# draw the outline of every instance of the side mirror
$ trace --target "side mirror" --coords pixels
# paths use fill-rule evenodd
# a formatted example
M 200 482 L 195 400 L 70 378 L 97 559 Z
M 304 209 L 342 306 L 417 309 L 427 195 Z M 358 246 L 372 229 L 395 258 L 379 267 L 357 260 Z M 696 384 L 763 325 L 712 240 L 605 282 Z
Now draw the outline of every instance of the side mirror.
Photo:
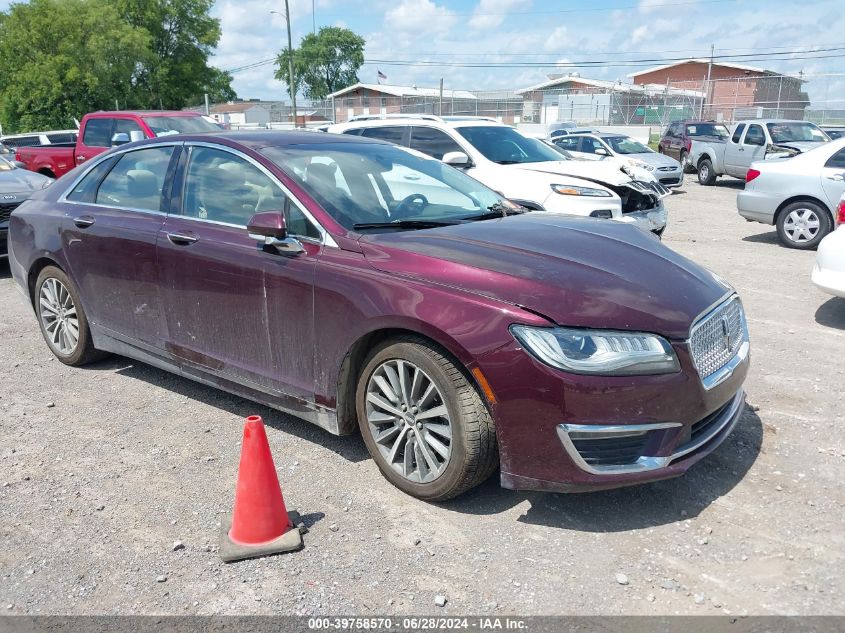
M 595 148 L 594 153 L 594 154 L 602 156 L 608 156 L 609 154 L 607 150 L 603 148 Z
M 468 156 L 463 152 L 448 152 L 442 157 L 442 162 L 456 168 L 467 168 L 472 167 L 472 163 Z
M 115 133 L 111 139 L 111 146 L 116 147 L 130 142 L 129 134 L 125 133 Z
M 142 130 L 134 130 L 129 133 L 129 140 L 132 142 L 143 140 L 147 137 Z
M 273 249 L 279 252 L 294 254 L 301 253 L 305 250 L 299 240 L 288 236 L 285 218 L 283 210 L 272 211 L 256 213 L 250 220 L 247 226 L 247 231 L 250 238 L 260 243 L 264 249 Z
M 12 163 L 18 168 L 23 169 L 27 169 L 26 164 L 22 162 L 17 160 L 13 160 Z

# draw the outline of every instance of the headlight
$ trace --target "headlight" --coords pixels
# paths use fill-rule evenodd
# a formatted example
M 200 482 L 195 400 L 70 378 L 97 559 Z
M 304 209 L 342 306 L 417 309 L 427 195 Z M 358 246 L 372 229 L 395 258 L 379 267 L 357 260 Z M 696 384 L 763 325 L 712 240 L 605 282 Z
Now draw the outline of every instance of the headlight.
M 654 166 L 643 161 L 635 159 L 631 159 L 629 163 L 633 166 L 644 169 L 650 172 L 654 172 L 655 168 Z
M 608 191 L 601 189 L 585 187 L 563 185 L 561 184 L 552 184 L 551 189 L 556 193 L 563 195 L 568 195 L 592 197 L 612 197 L 612 194 Z
M 654 334 L 621 331 L 531 327 L 513 324 L 510 329 L 515 338 L 536 358 L 547 365 L 577 374 L 624 375 L 644 375 L 674 373 L 680 370 L 678 361 L 668 341 Z

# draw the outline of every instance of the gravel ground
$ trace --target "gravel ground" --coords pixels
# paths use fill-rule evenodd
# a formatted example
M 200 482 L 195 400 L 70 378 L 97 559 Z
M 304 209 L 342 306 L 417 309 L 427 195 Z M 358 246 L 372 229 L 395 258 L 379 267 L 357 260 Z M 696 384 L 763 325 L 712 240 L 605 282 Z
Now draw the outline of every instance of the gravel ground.
M 740 426 L 722 447 L 680 479 L 615 491 L 571 496 L 504 491 L 494 478 L 477 490 L 444 505 L 425 504 L 403 495 L 382 479 L 359 437 L 336 438 L 300 420 L 119 357 L 84 369 L 71 369 L 53 360 L 7 270 L 0 262 L 0 380 L 0 612 L 8 614 L 424 614 L 845 614 L 843 588 L 845 446 L 841 434 L 845 347 L 845 302 L 818 292 L 808 279 L 815 255 L 781 248 L 771 227 L 744 222 L 734 210 L 738 183 L 726 181 L 711 189 L 690 182 L 667 201 L 671 216 L 665 243 L 712 269 L 734 284 L 744 298 L 752 337 L 753 367 L 747 385 L 749 406 Z M 216 553 L 221 515 L 231 511 L 243 417 L 263 414 L 289 509 L 297 509 L 311 528 L 299 553 L 226 565 Z

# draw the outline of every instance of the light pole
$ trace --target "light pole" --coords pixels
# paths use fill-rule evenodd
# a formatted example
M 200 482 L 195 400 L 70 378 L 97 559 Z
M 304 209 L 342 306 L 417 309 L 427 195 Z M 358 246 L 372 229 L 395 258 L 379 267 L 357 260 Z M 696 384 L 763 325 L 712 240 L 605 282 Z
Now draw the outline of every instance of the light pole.
M 289 92 L 291 97 L 293 118 L 294 128 L 298 127 L 297 118 L 296 98 L 295 95 L 296 91 L 295 86 L 293 57 L 291 27 L 289 13 L 288 0 L 285 0 L 285 13 L 283 14 L 276 11 L 269 11 L 273 14 L 282 15 L 286 19 L 288 43 L 289 83 Z

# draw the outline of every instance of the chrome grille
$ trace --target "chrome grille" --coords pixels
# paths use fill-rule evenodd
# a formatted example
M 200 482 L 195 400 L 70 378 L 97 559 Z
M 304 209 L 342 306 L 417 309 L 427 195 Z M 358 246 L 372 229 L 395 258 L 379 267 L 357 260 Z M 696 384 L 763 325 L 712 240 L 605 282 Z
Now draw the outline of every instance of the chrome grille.
M 17 201 L 13 203 L 0 203 L 0 222 L 9 220 L 12 212 L 23 201 Z
M 706 379 L 726 365 L 738 352 L 747 338 L 744 312 L 739 297 L 734 297 L 714 310 L 694 327 L 690 339 L 690 346 L 693 360 L 702 379 Z

